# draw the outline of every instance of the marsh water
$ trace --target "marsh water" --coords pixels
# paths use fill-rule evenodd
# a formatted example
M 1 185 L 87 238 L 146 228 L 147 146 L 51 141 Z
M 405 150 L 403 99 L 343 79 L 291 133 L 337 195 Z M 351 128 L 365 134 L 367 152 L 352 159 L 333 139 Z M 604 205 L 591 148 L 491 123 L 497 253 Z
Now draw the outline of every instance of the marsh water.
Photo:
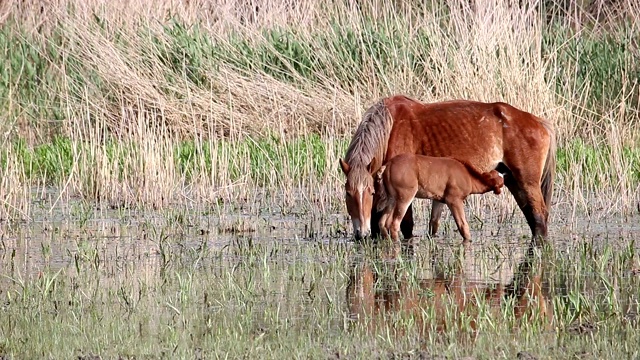
M 101 208 L 70 200 L 65 211 L 49 211 L 49 206 L 34 207 L 32 221 L 3 223 L 0 228 L 0 295 L 3 299 L 4 320 L 0 320 L 4 343 L 0 343 L 0 354 L 57 357 L 77 356 L 165 358 L 170 353 L 182 357 L 227 357 L 243 356 L 276 357 L 294 350 L 298 357 L 347 357 L 440 356 L 511 357 L 517 353 L 556 357 L 560 354 L 586 354 L 596 359 L 609 351 L 632 358 L 638 356 L 638 345 L 610 347 L 612 336 L 638 340 L 637 325 L 639 268 L 638 257 L 639 216 L 590 218 L 555 215 L 550 229 L 549 248 L 530 250 L 528 227 L 516 217 L 500 224 L 489 216 L 483 223 L 471 221 L 474 243 L 463 249 L 453 221 L 447 216 L 442 234 L 434 238 L 426 237 L 426 216 L 419 217 L 414 240 L 398 248 L 383 243 L 373 246 L 351 242 L 349 220 L 342 212 L 319 216 L 308 214 L 214 212 L 209 209 L 147 211 Z M 464 332 L 464 326 L 451 326 L 451 309 L 461 313 L 471 305 L 478 308 L 461 320 L 475 337 L 475 346 L 432 340 L 435 332 Z M 522 340 L 492 343 L 491 336 L 521 334 L 521 330 L 494 324 L 501 319 L 533 332 Z M 530 281 L 514 291 L 514 282 L 519 277 Z M 415 334 L 395 342 L 389 334 Z M 487 309 L 495 309 L 501 315 L 491 318 Z M 549 342 L 546 347 L 535 348 L 540 341 Z M 434 306 L 441 295 L 449 299 Z M 353 343 L 344 339 L 345 334 L 353 335 Z M 602 341 L 592 340 L 596 333 Z

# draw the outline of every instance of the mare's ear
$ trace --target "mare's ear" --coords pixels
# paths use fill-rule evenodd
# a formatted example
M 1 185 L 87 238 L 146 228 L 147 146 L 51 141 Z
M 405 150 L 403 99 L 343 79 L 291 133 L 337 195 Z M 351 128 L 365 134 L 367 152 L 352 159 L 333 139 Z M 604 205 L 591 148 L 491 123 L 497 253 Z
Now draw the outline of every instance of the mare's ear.
M 350 167 L 348 163 L 347 163 L 341 158 L 340 160 L 339 158 L 341 168 L 344 174 L 347 175 L 349 173 L 350 169 Z

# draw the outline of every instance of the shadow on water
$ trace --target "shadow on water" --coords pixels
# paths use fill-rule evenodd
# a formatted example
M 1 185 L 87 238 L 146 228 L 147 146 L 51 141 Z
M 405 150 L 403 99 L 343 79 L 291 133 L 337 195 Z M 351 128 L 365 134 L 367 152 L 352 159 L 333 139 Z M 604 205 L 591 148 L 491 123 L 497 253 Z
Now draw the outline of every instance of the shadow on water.
M 431 244 L 411 244 L 393 245 L 388 243 L 375 248 L 361 247 L 352 262 L 346 294 L 350 319 L 370 331 L 392 331 L 400 335 L 405 333 L 407 323 L 423 335 L 433 331 L 440 333 L 450 330 L 461 333 L 474 334 L 483 326 L 480 322 L 489 318 L 510 320 L 516 328 L 523 320 L 549 328 L 553 321 L 553 309 L 544 275 L 544 251 L 531 246 L 506 256 L 510 251 L 498 248 L 492 254 L 488 254 L 486 249 L 473 244 L 452 249 Z M 390 260 L 389 253 L 398 255 Z

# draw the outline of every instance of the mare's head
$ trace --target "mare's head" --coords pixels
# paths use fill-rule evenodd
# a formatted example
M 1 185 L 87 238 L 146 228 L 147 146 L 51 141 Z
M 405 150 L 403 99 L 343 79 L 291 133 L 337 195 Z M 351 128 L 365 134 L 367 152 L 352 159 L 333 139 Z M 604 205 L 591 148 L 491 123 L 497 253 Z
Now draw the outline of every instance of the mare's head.
M 485 183 L 495 194 L 501 194 L 501 189 L 504 185 L 504 178 L 497 170 L 492 170 L 488 172 L 483 174 L 482 175 L 483 179 Z
M 371 212 L 373 204 L 373 195 L 375 191 L 374 184 L 374 178 L 370 172 L 371 168 L 371 164 L 364 166 L 352 166 L 342 159 L 340 159 L 340 165 L 343 172 L 346 176 L 345 191 L 345 201 L 348 212 L 351 218 L 354 230 L 354 237 L 358 240 L 370 235 L 371 231 L 370 223 L 371 221 Z

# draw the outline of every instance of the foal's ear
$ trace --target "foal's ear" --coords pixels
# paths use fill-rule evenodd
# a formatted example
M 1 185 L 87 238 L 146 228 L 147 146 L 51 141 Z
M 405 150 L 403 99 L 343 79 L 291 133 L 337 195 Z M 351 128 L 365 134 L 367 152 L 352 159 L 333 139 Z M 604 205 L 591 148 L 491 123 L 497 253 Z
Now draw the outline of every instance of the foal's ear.
M 385 169 L 386 169 L 386 165 L 384 165 L 377 171 L 376 176 L 377 178 L 381 178 Z
M 346 175 L 349 173 L 350 169 L 350 167 L 348 163 L 346 162 L 341 158 L 339 160 L 341 168 L 344 174 Z
M 367 172 L 371 173 L 372 166 L 372 162 L 370 162 L 367 166 L 366 168 Z

